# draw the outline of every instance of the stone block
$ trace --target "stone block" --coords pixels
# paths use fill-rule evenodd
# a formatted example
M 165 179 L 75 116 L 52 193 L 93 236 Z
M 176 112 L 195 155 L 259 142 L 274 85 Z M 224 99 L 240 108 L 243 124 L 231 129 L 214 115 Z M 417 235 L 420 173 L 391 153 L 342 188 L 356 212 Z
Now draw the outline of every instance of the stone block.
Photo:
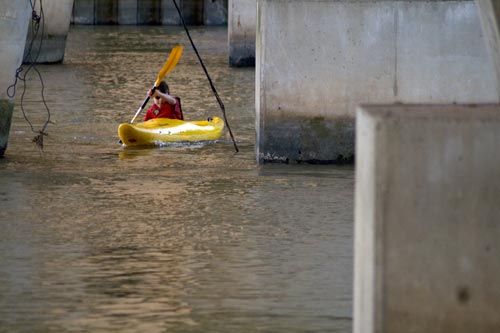
M 483 332 L 487 333 L 500 331 L 500 247 L 497 242 L 500 237 L 500 149 L 500 105 L 380 105 L 360 107 L 356 120 L 355 246 L 354 333 L 437 332 Z

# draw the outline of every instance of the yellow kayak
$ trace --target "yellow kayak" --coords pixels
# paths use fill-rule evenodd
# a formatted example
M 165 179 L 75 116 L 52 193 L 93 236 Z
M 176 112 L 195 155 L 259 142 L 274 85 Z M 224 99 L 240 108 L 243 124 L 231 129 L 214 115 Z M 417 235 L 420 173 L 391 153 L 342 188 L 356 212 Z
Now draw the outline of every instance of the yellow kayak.
M 128 146 L 138 146 L 159 145 L 171 142 L 189 142 L 212 141 L 218 140 L 222 134 L 224 127 L 224 121 L 218 117 L 214 117 L 207 120 L 195 121 L 185 121 L 176 119 L 160 118 L 153 119 L 137 124 L 123 123 L 119 125 L 118 132 L 121 142 Z

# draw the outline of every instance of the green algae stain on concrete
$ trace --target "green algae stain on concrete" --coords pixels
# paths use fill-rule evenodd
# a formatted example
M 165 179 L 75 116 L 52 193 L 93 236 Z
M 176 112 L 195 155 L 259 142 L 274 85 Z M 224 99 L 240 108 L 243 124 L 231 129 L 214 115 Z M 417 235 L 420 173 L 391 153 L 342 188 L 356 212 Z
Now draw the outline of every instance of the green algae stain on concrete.
M 3 156 L 7 147 L 8 140 L 10 129 L 14 104 L 9 101 L 4 99 L 0 99 L 0 157 Z
M 264 135 L 259 142 L 259 161 L 266 163 L 288 163 L 339 164 L 353 163 L 355 146 L 354 142 L 355 130 L 354 118 L 346 117 L 336 117 L 332 118 L 318 117 L 309 118 L 307 117 L 276 117 L 276 119 L 267 119 L 264 131 Z
M 306 119 L 301 122 L 300 138 L 301 146 L 300 156 L 296 159 L 298 163 L 302 162 L 325 164 L 342 164 L 354 162 L 354 119 L 346 117 L 336 117 L 332 119 L 327 119 L 323 117 L 315 117 L 310 119 Z

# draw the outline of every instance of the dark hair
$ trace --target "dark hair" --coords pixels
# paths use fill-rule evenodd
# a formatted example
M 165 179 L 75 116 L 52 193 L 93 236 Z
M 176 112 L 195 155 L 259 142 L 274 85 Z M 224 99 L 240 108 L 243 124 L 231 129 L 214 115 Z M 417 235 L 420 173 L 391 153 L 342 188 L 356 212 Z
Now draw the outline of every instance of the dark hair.
M 169 88 L 168 84 L 164 81 L 160 81 L 162 82 L 159 84 L 158 88 L 160 91 L 160 92 L 169 94 Z

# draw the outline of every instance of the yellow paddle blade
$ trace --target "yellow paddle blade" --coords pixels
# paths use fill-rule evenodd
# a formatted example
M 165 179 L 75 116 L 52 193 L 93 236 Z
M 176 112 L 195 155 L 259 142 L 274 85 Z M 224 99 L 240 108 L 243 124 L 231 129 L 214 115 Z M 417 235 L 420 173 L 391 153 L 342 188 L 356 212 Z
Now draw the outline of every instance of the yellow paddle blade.
M 155 87 L 158 87 L 161 82 L 166 75 L 176 66 L 182 54 L 183 48 L 182 46 L 178 45 L 173 48 L 165 64 L 160 71 L 158 75 L 157 79 L 155 83 Z

